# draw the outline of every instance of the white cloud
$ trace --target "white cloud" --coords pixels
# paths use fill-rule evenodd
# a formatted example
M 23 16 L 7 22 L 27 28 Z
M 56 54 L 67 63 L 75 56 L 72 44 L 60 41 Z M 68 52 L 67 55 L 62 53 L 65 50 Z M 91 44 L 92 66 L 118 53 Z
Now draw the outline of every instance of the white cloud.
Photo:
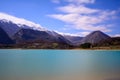
M 67 29 L 65 25 L 64 27 L 64 29 L 66 32 L 68 28 L 68 31 L 73 30 L 81 31 L 80 32 L 73 35 L 76 35 L 81 36 L 85 36 L 91 32 L 91 31 L 100 30 L 104 32 L 111 32 L 114 25 L 115 25 L 114 22 L 112 23 L 113 20 L 118 18 L 116 14 L 118 14 L 120 12 L 120 8 L 119 10 L 111 10 L 107 9 L 105 10 L 106 9 L 91 8 L 86 6 L 86 4 L 94 4 L 95 2 L 95 0 L 58 0 L 62 2 L 67 2 L 67 5 L 62 6 L 58 6 L 56 9 L 61 12 L 59 14 L 53 13 L 55 14 L 49 14 L 48 16 L 55 19 L 59 20 L 65 23 L 66 26 L 67 24 Z M 117 35 L 113 35 L 116 36 L 120 36 L 120 34 L 115 34 Z M 67 33 L 66 34 L 72 35 L 74 34 Z M 82 31 L 84 32 L 81 32 Z
M 62 14 L 58 14 L 48 15 L 51 17 L 62 21 L 66 23 L 67 24 L 72 25 L 74 29 L 83 30 L 90 30 L 88 31 L 100 30 L 106 32 L 112 31 L 106 27 L 109 27 L 110 24 L 101 24 L 105 22 L 104 21 L 111 19 L 112 14 L 110 13 L 114 13 L 109 11 L 108 13 L 102 12 L 101 13 L 96 15 L 97 16 L 93 15 L 88 15 L 76 14 L 78 13 L 74 14 L 76 13 Z
M 111 30 L 107 28 L 106 29 L 107 25 L 93 26 L 95 25 L 77 25 L 75 28 L 79 30 L 86 30 L 93 31 L 100 30 L 104 32 L 110 32 Z
M 75 33 L 78 35 L 82 37 L 84 37 L 88 35 L 89 34 L 91 33 L 89 32 L 78 32 L 80 33 Z
M 64 36 L 68 36 L 66 35 L 73 36 L 79 36 L 81 35 L 77 34 L 65 33 L 57 31 L 55 31 L 55 32 Z
M 51 15 L 48 15 L 48 16 L 62 21 L 67 23 L 71 23 L 75 22 L 77 17 L 79 17 L 79 15 L 77 14 L 65 14 L 67 15 L 63 14 L 55 14 Z
M 78 30 L 86 30 L 90 31 L 99 30 L 106 32 L 112 31 L 109 29 L 109 25 L 113 25 L 109 23 L 110 24 L 105 23 L 108 21 L 114 19 L 117 12 L 118 11 L 112 10 L 113 11 L 109 10 L 103 10 L 91 8 L 85 6 L 85 4 L 83 4 L 77 5 L 73 3 L 93 3 L 96 1 L 94 0 L 65 0 L 71 3 L 67 4 L 69 5 L 57 7 L 57 10 L 61 11 L 63 13 L 57 14 L 52 14 L 47 16 L 60 20 L 64 22 L 68 25 L 69 25 L 73 26 L 71 27 Z
M 73 34 L 69 33 L 65 33 L 57 31 L 54 31 L 62 35 L 66 35 L 73 36 L 77 36 L 84 37 L 88 35 L 89 34 L 91 33 L 86 31 L 84 32 L 75 33 Z
M 67 13 L 71 13 L 84 14 L 89 14 L 93 13 L 100 12 L 100 10 L 88 8 L 83 5 L 79 5 L 79 6 L 72 4 L 69 5 L 60 7 L 57 8 L 57 9 L 63 12 Z

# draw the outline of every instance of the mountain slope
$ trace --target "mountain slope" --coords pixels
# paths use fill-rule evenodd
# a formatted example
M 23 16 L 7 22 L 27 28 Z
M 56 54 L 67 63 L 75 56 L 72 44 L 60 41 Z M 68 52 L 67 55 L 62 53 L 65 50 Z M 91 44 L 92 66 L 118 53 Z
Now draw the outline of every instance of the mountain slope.
M 0 44 L 13 44 L 14 43 L 13 40 L 11 40 L 4 30 L 1 28 L 0 29 Z
M 86 43 L 97 44 L 103 41 L 107 40 L 111 40 L 111 37 L 110 37 L 102 32 L 100 31 L 95 31 L 91 33 L 85 37 L 80 41 L 80 44 Z
M 35 41 L 40 42 L 47 42 L 45 43 L 50 42 L 54 42 L 67 44 L 69 41 L 64 38 L 60 35 L 56 33 L 55 34 L 57 35 L 50 34 L 50 32 L 42 31 L 38 31 L 30 29 L 23 29 L 19 30 L 13 37 L 14 39 L 17 43 L 26 42 L 30 42 L 31 40 L 31 42 Z

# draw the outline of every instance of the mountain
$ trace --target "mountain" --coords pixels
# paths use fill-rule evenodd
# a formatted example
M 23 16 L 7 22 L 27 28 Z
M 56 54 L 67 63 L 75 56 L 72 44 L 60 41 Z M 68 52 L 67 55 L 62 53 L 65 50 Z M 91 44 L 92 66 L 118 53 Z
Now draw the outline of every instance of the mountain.
M 101 46 L 118 45 L 119 47 L 120 43 L 120 38 L 118 37 L 111 38 L 111 37 L 104 33 L 100 31 L 94 31 L 88 35 L 84 37 L 76 36 L 67 35 L 58 33 L 58 32 L 48 30 L 44 28 L 40 25 L 24 19 L 15 17 L 13 16 L 1 13 L 0 14 L 0 47 L 4 48 L 5 46 L 3 44 L 7 45 L 8 47 L 19 48 L 42 48 L 57 49 L 55 48 L 62 49 L 60 48 L 64 49 L 80 47 L 80 45 L 84 44 L 85 43 L 91 43 L 92 45 Z
M 42 25 L 36 24 L 35 23 L 25 20 L 26 19 L 16 18 L 16 17 L 5 14 L 0 13 L 0 28 L 2 28 L 11 40 L 12 40 L 17 44 L 19 44 L 31 42 L 35 43 L 37 42 L 41 43 L 39 42 L 48 43 L 55 43 L 64 44 L 68 45 L 72 43 L 64 37 L 58 33 L 57 32 L 48 30 L 42 27 L 40 26 Z
M 61 43 L 68 44 L 71 42 L 69 41 L 62 36 L 54 32 L 49 31 L 45 32 L 47 31 L 40 31 L 29 29 L 22 29 L 20 30 L 13 36 L 14 40 L 18 43 L 24 42 L 28 42 L 32 41 L 33 43 L 33 41 L 37 42 L 35 41 L 39 42 L 37 41 L 41 42 L 45 42 L 45 43 L 49 42 L 53 43 L 51 42 Z
M 80 43 L 80 42 L 83 38 L 84 37 L 77 36 L 65 35 L 63 35 L 65 38 L 69 40 L 72 44 L 72 45 L 76 45 Z
M 10 38 L 5 31 L 1 28 L 0 29 L 0 44 L 13 44 L 14 43 L 13 40 L 10 39 Z
M 86 43 L 97 44 L 101 44 L 99 43 L 103 42 L 107 40 L 111 40 L 111 37 L 100 31 L 95 31 L 91 33 L 85 37 L 80 41 L 80 44 Z

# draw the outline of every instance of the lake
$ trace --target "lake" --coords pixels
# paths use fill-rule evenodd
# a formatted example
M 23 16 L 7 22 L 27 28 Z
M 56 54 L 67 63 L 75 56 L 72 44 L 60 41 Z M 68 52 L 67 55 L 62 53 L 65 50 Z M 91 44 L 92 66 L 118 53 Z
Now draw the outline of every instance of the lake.
M 30 50 L 12 49 L 1 49 L 0 52 L 0 80 L 120 80 L 120 50 L 79 50 Z

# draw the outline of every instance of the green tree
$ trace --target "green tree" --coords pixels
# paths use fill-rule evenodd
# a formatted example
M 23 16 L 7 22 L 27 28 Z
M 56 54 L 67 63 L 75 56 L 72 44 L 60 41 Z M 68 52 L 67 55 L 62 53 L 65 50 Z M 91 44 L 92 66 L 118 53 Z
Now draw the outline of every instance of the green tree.
M 91 48 L 92 44 L 90 43 L 83 43 L 85 44 L 81 44 L 80 47 L 85 49 L 90 48 Z

